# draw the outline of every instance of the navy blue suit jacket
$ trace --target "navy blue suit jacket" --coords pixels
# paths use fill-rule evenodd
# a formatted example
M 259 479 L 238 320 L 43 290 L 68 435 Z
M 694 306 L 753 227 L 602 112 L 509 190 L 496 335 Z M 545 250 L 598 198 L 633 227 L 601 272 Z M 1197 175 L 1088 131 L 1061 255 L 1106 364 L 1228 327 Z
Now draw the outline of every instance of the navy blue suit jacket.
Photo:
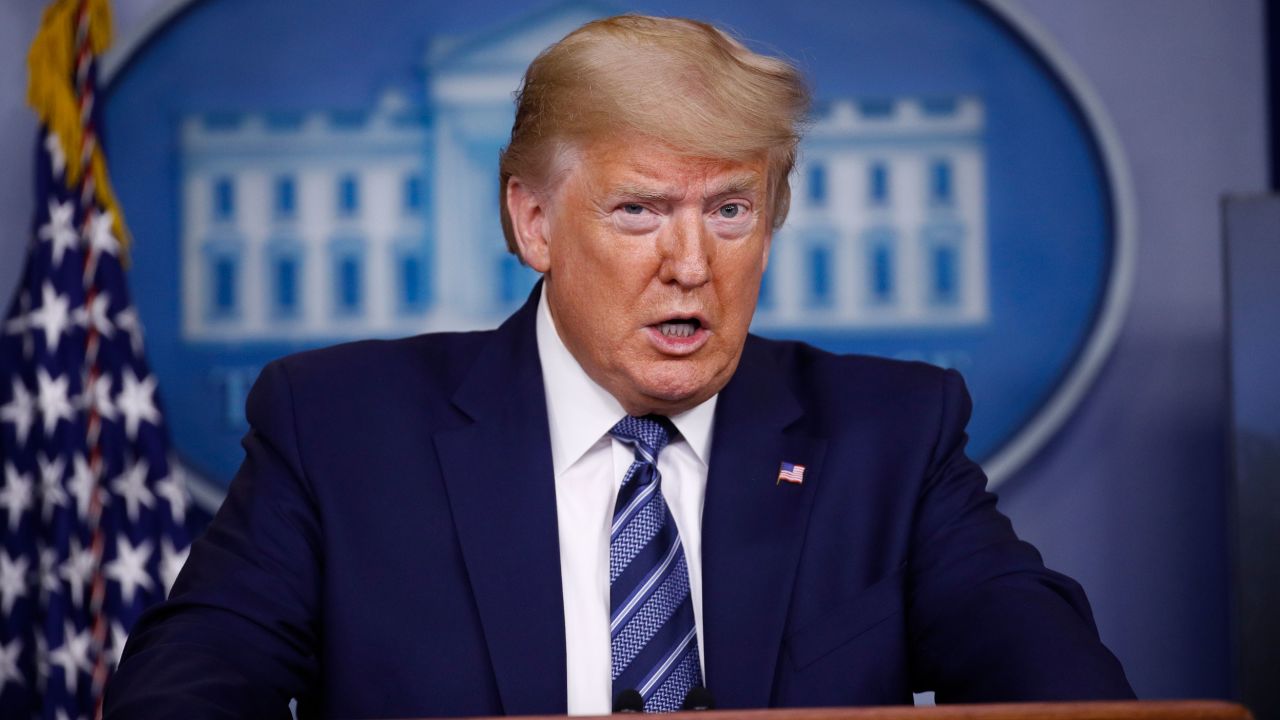
M 134 631 L 107 694 L 107 717 L 284 717 L 289 698 L 298 697 L 300 716 L 383 717 L 561 713 L 566 709 L 566 659 L 555 497 L 545 401 L 535 338 L 536 291 L 529 303 L 495 331 L 352 344 L 290 357 L 267 366 L 249 397 L 246 459 L 208 533 L 198 541 L 167 602 L 148 613 Z M 909 703 L 912 691 L 935 690 L 939 701 L 1130 697 L 1131 691 L 1118 662 L 1099 640 L 1086 599 L 1077 583 L 1044 567 L 1035 549 L 1018 540 L 964 449 L 970 404 L 960 376 L 930 366 L 824 353 L 807 345 L 749 337 L 736 373 L 719 396 L 703 518 L 702 565 L 706 682 L 721 708 Z M 807 466 L 802 485 L 776 482 L 782 460 Z

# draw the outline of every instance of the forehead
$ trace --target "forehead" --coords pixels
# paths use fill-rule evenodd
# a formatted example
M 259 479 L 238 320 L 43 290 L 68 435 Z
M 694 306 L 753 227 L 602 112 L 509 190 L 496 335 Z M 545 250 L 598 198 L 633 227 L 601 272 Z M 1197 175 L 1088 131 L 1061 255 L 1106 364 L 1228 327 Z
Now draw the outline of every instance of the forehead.
M 730 191 L 763 193 L 766 188 L 767 161 L 764 155 L 744 160 L 697 157 L 678 152 L 657 141 L 616 139 L 591 142 L 571 153 L 569 173 L 584 183 L 593 192 L 614 193 L 641 190 L 670 194 L 716 194 Z

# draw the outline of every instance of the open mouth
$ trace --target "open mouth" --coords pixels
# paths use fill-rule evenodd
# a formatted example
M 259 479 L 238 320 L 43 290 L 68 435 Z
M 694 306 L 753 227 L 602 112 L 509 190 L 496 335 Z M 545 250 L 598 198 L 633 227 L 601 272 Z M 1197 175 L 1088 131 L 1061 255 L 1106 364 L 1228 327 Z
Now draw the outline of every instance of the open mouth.
M 685 357 L 698 351 L 707 344 L 713 332 L 705 320 L 695 313 L 684 316 L 671 316 L 647 326 L 647 332 L 655 350 L 664 356 Z
M 674 338 L 687 338 L 691 337 L 702 327 L 702 323 L 696 318 L 689 318 L 685 319 L 674 319 L 659 323 L 655 326 L 659 332 L 665 337 Z

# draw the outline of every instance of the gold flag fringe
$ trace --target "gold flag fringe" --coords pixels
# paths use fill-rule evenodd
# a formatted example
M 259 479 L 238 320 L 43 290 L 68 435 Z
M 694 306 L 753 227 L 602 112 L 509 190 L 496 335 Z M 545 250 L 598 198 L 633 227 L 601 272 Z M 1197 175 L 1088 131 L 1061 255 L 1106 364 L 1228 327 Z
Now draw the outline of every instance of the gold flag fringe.
M 76 95 L 75 79 L 77 50 L 76 43 L 77 15 L 81 1 L 87 5 L 89 46 L 93 55 L 98 58 L 111 45 L 112 19 L 109 0 L 54 0 L 44 11 L 40 26 L 28 52 L 28 102 L 44 125 L 56 136 L 63 149 L 66 160 L 67 181 L 73 187 L 79 183 L 84 168 L 80 150 L 83 137 L 83 127 Z M 121 245 L 123 261 L 129 244 L 127 228 L 110 183 L 105 160 L 100 143 L 95 143 L 89 169 L 93 177 L 96 200 L 104 210 L 112 213 L 114 232 Z M 95 104 L 102 99 L 95 96 Z

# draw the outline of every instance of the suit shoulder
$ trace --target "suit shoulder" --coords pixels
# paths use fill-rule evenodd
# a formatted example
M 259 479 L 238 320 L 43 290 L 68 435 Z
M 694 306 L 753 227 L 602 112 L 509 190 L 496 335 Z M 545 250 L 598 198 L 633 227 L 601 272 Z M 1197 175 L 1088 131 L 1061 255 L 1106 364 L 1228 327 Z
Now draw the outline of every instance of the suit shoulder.
M 969 417 L 970 405 L 962 377 L 955 371 L 916 361 L 904 361 L 859 354 L 836 354 L 799 342 L 752 338 L 748 346 L 753 355 L 751 362 L 768 370 L 755 373 L 756 382 L 773 381 L 784 383 L 804 410 L 803 421 L 814 435 L 885 450 L 897 447 L 917 459 L 927 458 L 947 426 L 962 430 Z
M 867 422 L 890 432 L 914 427 L 913 433 L 937 426 L 945 413 L 958 411 L 967 419 L 970 405 L 964 382 L 958 372 L 922 362 L 899 360 L 860 354 L 839 354 L 823 350 L 803 342 L 769 340 L 753 337 L 748 347 L 756 356 L 755 362 L 765 362 L 780 382 L 784 382 L 809 415 L 812 422 L 830 431 L 837 428 L 864 429 Z
M 803 342 L 786 340 L 774 340 L 751 336 L 748 346 L 751 350 L 765 357 L 789 379 L 794 389 L 804 395 L 839 393 L 890 395 L 901 398 L 904 393 L 923 392 L 936 395 L 947 375 L 956 373 L 924 362 L 893 359 L 856 353 L 844 354 L 827 351 Z
M 362 340 L 296 353 L 273 361 L 285 372 L 294 395 L 305 395 L 316 392 L 332 395 L 349 394 L 375 396 L 387 393 L 424 392 L 448 395 L 460 381 L 492 331 L 458 333 L 433 333 L 392 340 Z

